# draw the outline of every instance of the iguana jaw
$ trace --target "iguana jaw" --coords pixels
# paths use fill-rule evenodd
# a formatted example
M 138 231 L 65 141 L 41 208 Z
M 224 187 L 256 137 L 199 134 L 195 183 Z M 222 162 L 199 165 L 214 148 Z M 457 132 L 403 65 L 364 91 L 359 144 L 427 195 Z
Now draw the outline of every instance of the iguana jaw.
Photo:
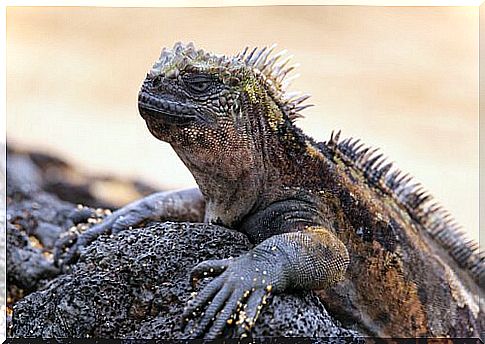
M 155 96 L 143 90 L 139 92 L 138 102 L 138 106 L 140 114 L 145 120 L 155 120 L 169 124 L 185 124 L 193 121 L 198 118 L 196 110 L 189 105 L 167 97 Z

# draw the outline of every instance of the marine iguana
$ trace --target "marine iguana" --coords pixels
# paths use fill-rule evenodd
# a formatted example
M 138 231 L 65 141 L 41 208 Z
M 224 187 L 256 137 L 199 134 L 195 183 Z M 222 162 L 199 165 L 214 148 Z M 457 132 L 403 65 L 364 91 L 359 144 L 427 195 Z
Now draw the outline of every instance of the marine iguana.
M 247 334 L 270 295 L 296 289 L 316 289 L 327 308 L 339 319 L 375 336 L 413 337 L 422 336 L 480 336 L 484 328 L 483 304 L 479 301 L 484 274 L 484 255 L 475 243 L 467 239 L 449 213 L 437 204 L 424 188 L 391 164 L 377 150 L 368 148 L 357 139 L 340 139 L 340 132 L 333 133 L 327 142 L 317 142 L 303 133 L 294 123 L 306 105 L 307 95 L 296 95 L 286 91 L 292 69 L 283 53 L 273 54 L 274 47 L 243 51 L 235 56 L 214 55 L 189 44 L 176 43 L 172 49 L 165 49 L 144 80 L 138 99 L 139 111 L 149 130 L 156 138 L 169 143 L 194 176 L 199 188 L 154 194 L 117 210 L 103 222 L 82 233 L 74 243 L 60 241 L 57 246 L 57 259 L 69 248 L 62 261 L 64 265 L 72 262 L 83 248 L 101 234 L 118 232 L 149 219 L 206 222 L 222 225 L 245 233 L 256 246 L 246 254 L 232 259 L 203 261 L 193 269 L 193 280 L 213 276 L 213 280 L 189 303 L 183 318 L 197 320 L 197 326 L 190 336 L 211 338 L 222 335 L 227 326 L 235 326 L 237 335 Z

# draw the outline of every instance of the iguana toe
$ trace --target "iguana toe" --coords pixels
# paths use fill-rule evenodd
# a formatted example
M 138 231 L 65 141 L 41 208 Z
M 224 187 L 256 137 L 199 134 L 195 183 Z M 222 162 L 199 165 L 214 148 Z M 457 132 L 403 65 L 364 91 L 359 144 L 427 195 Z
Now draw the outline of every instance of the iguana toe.
M 198 280 L 202 278 L 217 276 L 224 272 L 231 261 L 231 259 L 222 259 L 220 260 L 210 260 L 204 261 L 200 263 L 192 269 L 190 276 L 191 283 L 194 288 Z

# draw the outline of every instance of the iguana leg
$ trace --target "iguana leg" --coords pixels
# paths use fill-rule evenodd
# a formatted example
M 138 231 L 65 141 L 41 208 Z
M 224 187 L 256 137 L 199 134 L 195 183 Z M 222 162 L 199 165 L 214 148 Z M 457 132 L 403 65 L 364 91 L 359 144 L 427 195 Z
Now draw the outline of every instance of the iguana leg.
M 68 251 L 62 259 L 62 264 L 68 264 L 74 261 L 82 248 L 88 245 L 98 237 L 103 234 L 111 233 L 115 234 L 125 229 L 138 225 L 143 222 L 151 220 L 160 220 L 164 219 L 176 221 L 203 222 L 205 210 L 205 202 L 203 196 L 198 188 L 188 189 L 173 191 L 155 193 L 139 200 L 133 202 L 117 210 L 107 217 L 100 223 L 90 228 L 81 234 L 76 238 L 68 240 L 62 238 L 57 241 L 54 250 L 54 259 L 58 263 L 64 251 L 69 247 Z
M 195 329 L 191 334 L 193 338 L 204 336 L 208 338 L 213 338 L 221 334 L 225 327 L 235 319 L 236 333 L 241 334 L 249 330 L 254 324 L 259 313 L 267 298 L 273 293 L 277 293 L 290 289 L 321 289 L 334 284 L 343 278 L 349 261 L 349 255 L 343 243 L 329 229 L 314 226 L 298 232 L 293 232 L 276 235 L 265 240 L 246 254 L 231 260 L 210 261 L 201 263 L 194 269 L 193 278 L 207 277 L 203 273 L 213 275 L 218 272 L 221 274 L 212 281 L 190 302 L 183 315 L 183 324 L 187 323 L 189 319 L 201 314 L 200 319 Z

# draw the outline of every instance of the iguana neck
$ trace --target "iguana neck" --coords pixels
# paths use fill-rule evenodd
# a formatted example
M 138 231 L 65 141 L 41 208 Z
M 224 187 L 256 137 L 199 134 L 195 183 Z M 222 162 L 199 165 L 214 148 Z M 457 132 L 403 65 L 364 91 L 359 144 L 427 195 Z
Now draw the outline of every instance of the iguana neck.
M 253 208 L 261 193 L 265 178 L 264 169 L 260 160 L 248 155 L 245 149 L 236 150 L 229 147 L 221 148 L 228 153 L 223 158 L 216 154 L 209 156 L 193 150 L 188 152 L 186 148 L 182 149 L 172 144 L 173 148 L 192 174 L 206 201 L 206 207 L 205 222 L 215 223 L 231 227 L 236 226 Z

